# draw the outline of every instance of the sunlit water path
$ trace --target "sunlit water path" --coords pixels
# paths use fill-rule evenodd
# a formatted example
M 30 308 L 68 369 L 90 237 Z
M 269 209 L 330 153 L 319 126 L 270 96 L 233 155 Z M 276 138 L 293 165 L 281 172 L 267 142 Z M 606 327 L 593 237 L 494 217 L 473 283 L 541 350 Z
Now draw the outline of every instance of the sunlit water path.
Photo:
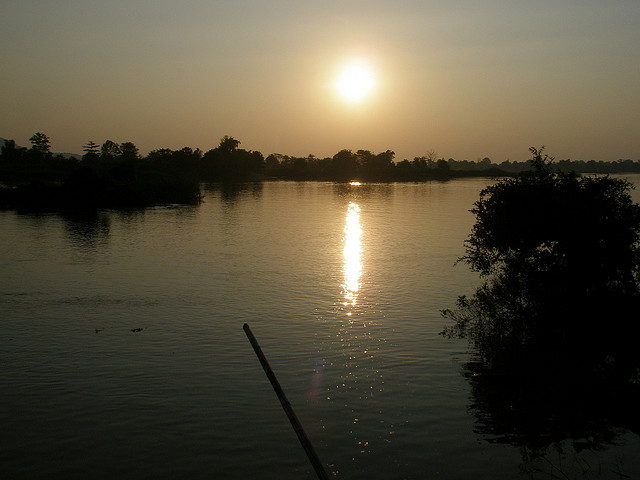
M 470 357 L 466 342 L 442 339 L 438 334 L 444 326 L 439 310 L 453 305 L 458 294 L 471 293 L 478 279 L 462 265 L 453 266 L 474 221 L 469 209 L 487 180 L 471 179 L 443 183 L 405 184 L 264 183 L 234 188 L 209 187 L 201 207 L 152 208 L 143 212 L 102 212 L 91 218 L 0 212 L 0 383 L 0 478 L 187 478 L 264 479 L 315 478 L 306 458 L 241 328 L 249 323 L 327 469 L 339 479 L 433 478 L 448 479 L 545 477 L 554 464 L 577 479 L 586 461 L 594 468 L 580 478 L 596 478 L 596 470 L 639 476 L 640 439 L 622 430 L 615 445 L 598 452 L 550 452 L 546 458 L 525 462 L 518 449 L 475 432 L 472 391 L 461 371 Z

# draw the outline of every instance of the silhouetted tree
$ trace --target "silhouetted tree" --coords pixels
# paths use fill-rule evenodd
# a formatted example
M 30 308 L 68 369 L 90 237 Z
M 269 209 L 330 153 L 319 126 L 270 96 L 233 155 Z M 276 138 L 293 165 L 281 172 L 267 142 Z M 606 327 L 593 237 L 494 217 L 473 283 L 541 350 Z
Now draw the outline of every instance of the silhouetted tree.
M 139 151 L 135 144 L 131 142 L 123 142 L 120 146 L 120 158 L 127 161 L 130 161 L 139 159 Z
M 32 144 L 31 150 L 42 155 L 50 153 L 50 140 L 48 136 L 40 132 L 36 132 L 29 140 Z
M 362 172 L 365 178 L 379 180 L 383 180 L 389 177 L 394 166 L 393 162 L 394 152 L 390 150 L 378 154 L 374 154 L 366 150 L 357 150 L 356 157 L 360 171 Z
M 172 157 L 174 153 L 171 149 L 167 148 L 160 148 L 162 149 L 151 150 L 148 154 L 146 158 L 151 161 L 160 161 L 163 159 Z
M 429 150 L 428 150 L 423 158 L 424 158 L 426 165 L 427 168 L 431 169 L 435 168 L 436 164 L 438 160 L 438 156 L 436 151 L 432 149 L 431 149 Z
M 14 140 L 9 140 L 5 139 L 0 153 L 3 156 L 9 154 L 16 149 L 16 144 Z
M 280 159 L 281 155 L 277 154 L 271 154 L 266 157 L 265 162 L 266 173 L 269 175 L 275 175 L 279 174 L 278 169 L 280 165 Z
M 491 159 L 487 157 L 484 157 L 481 161 L 480 159 L 476 162 L 479 168 L 483 169 L 490 168 L 491 166 Z
M 202 157 L 203 152 L 198 148 L 195 149 L 195 150 L 190 147 L 183 147 L 183 148 L 175 152 L 181 156 L 192 159 L 201 159 Z
M 447 161 L 443 159 L 439 159 L 436 163 L 436 168 L 441 171 L 448 171 L 450 170 L 450 166 L 448 162 Z
M 426 170 L 427 168 L 427 162 L 425 157 L 414 157 L 413 162 L 412 160 L 411 164 L 415 170 Z
M 261 152 L 257 151 L 249 151 L 238 148 L 240 141 L 228 136 L 224 136 L 217 147 L 208 151 L 202 157 L 203 172 L 208 180 L 238 180 L 250 178 L 250 177 L 257 178 L 258 174 L 261 174 L 264 167 L 264 158 Z
M 4 161 L 10 162 L 16 160 L 24 154 L 25 148 L 18 148 L 14 140 L 4 140 L 4 143 L 1 149 L 0 154 Z
M 83 151 L 85 152 L 82 159 L 86 161 L 91 161 L 97 159 L 99 156 L 99 145 L 92 141 L 89 141 L 87 144 L 83 145 Z
M 225 135 L 221 140 L 219 144 L 218 149 L 224 154 L 230 154 L 238 150 L 238 148 L 241 142 L 237 140 L 232 137 Z
M 120 156 L 122 152 L 120 145 L 110 140 L 106 140 L 101 147 L 101 151 L 100 156 L 103 160 L 106 160 L 116 158 Z
M 331 165 L 331 172 L 334 177 L 339 180 L 352 180 L 356 179 L 358 172 L 358 165 L 357 156 L 350 150 L 344 149 L 332 156 Z
M 395 167 L 396 175 L 399 180 L 404 180 L 408 179 L 417 178 L 418 174 L 418 167 L 416 167 L 415 158 L 413 162 L 409 162 L 409 160 L 405 159 L 396 164 Z
M 484 189 L 472 210 L 476 218 L 472 233 L 466 242 L 466 254 L 460 259 L 486 279 L 471 298 L 459 297 L 457 310 L 443 311 L 455 324 L 444 331 L 447 335 L 469 337 L 487 363 L 517 368 L 528 359 L 536 363 L 544 359 L 556 367 L 579 366 L 610 376 L 617 375 L 629 379 L 640 364 L 635 338 L 639 331 L 639 322 L 627 313 L 640 305 L 640 206 L 631 200 L 629 182 L 608 177 L 580 177 L 555 171 L 551 166 L 551 159 L 540 149 L 531 148 L 533 169 L 516 178 L 505 179 Z

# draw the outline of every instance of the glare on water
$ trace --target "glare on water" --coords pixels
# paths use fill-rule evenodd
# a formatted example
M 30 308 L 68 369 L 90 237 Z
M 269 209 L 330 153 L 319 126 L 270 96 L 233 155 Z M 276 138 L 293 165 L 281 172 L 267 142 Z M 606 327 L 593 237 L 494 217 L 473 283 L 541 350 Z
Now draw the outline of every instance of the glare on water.
M 342 286 L 345 301 L 344 305 L 356 305 L 362 272 L 362 245 L 361 241 L 362 233 L 362 228 L 360 222 L 360 207 L 356 203 L 350 202 L 348 208 L 344 233 L 344 248 L 343 252 L 344 258 L 344 282 Z

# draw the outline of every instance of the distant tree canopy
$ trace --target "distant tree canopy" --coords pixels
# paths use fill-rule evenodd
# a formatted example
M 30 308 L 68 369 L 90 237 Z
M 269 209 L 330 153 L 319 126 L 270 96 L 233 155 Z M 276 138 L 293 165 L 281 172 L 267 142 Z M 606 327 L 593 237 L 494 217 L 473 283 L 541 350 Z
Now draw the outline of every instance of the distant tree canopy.
M 99 156 L 99 145 L 92 141 L 89 141 L 87 144 L 83 145 L 84 154 L 82 158 L 86 161 L 91 161 L 97 159 Z
M 379 182 L 445 180 L 453 178 L 485 176 L 492 177 L 514 175 L 517 171 L 531 166 L 531 162 L 504 162 L 499 165 L 494 164 L 486 157 L 476 162 L 439 158 L 435 150 L 428 150 L 423 156 L 397 162 L 393 151 L 374 152 L 362 149 L 355 151 L 344 149 L 330 157 L 320 158 L 310 154 L 304 157 L 298 157 L 273 153 L 265 159 L 262 152 L 242 149 L 239 140 L 227 135 L 221 138 L 217 146 L 205 152 L 187 147 L 177 150 L 165 148 L 152 150 L 144 157 L 133 142 L 118 143 L 107 139 L 101 146 L 91 140 L 82 146 L 83 154 L 81 159 L 73 155 L 51 154 L 49 136 L 37 131 L 31 138 L 32 148 L 17 147 L 13 140 L 6 140 L 0 150 L 0 183 L 10 188 L 32 183 L 60 185 L 77 169 L 87 167 L 108 183 L 117 180 L 143 178 L 143 170 L 147 178 L 179 178 L 195 185 L 202 182 L 233 182 L 260 181 L 268 179 L 314 181 L 360 181 Z M 640 171 L 640 161 L 625 160 L 605 163 L 588 162 L 589 166 L 599 171 Z M 564 170 L 576 164 L 577 170 L 587 164 L 562 161 Z M 134 191 L 136 186 L 130 185 L 129 190 Z
M 237 151 L 239 146 L 241 142 L 232 137 L 225 135 L 221 140 L 217 149 L 221 152 L 225 154 L 231 154 L 236 151 Z
M 363 149 L 355 151 L 344 149 L 329 157 L 321 158 L 311 154 L 304 157 L 298 157 L 273 153 L 264 158 L 261 152 L 240 149 L 240 141 L 231 136 L 226 135 L 220 139 L 218 146 L 203 153 L 199 150 L 188 147 L 178 150 L 164 148 L 151 151 L 143 157 L 133 142 L 118 143 L 108 139 L 100 146 L 91 140 L 82 146 L 82 162 L 105 172 L 117 163 L 142 161 L 148 164 L 156 162 L 155 168 L 171 171 L 203 182 L 220 181 L 239 181 L 269 179 L 339 181 L 412 181 L 445 180 L 452 178 L 486 176 L 512 176 L 532 168 L 532 161 L 493 163 L 487 156 L 473 161 L 441 158 L 434 150 L 427 150 L 425 154 L 412 160 L 395 161 L 395 153 L 390 150 L 378 153 Z M 2 170 L 10 172 L 9 176 L 26 178 L 40 175 L 39 180 L 47 181 L 56 176 L 55 170 L 64 165 L 61 172 L 73 167 L 73 156 L 60 157 L 51 153 L 49 136 L 38 132 L 31 137 L 32 149 L 17 147 L 13 140 L 6 140 L 0 151 L 0 179 L 8 179 Z M 559 170 L 565 172 L 574 171 L 588 173 L 640 172 L 640 161 L 622 160 L 613 162 L 560 160 L 555 164 Z M 56 160 L 34 168 L 21 162 L 40 162 L 44 160 Z M 44 171 L 49 172 L 44 176 L 40 174 Z M 52 169 L 55 162 L 59 165 Z
M 41 154 L 45 154 L 50 153 L 50 140 L 48 136 L 40 132 L 36 132 L 29 140 L 32 144 L 32 150 Z
M 120 156 L 122 152 L 121 146 L 117 143 L 110 140 L 106 140 L 101 147 L 100 154 L 101 159 L 109 159 L 116 158 Z
M 255 178 L 262 173 L 264 165 L 264 158 L 261 152 L 253 151 L 249 151 L 238 148 L 241 142 L 229 136 L 224 136 L 217 147 L 206 152 L 202 157 L 202 177 L 210 180 L 223 179 L 240 179 Z
M 459 297 L 457 310 L 446 310 L 442 313 L 455 322 L 444 331 L 445 335 L 469 338 L 487 362 L 517 365 L 530 355 L 539 360 L 541 355 L 564 362 L 577 362 L 590 368 L 630 378 L 638 373 L 640 362 L 637 335 L 640 330 L 637 317 L 640 295 L 640 206 L 633 203 L 629 191 L 632 187 L 628 182 L 610 177 L 581 177 L 556 171 L 551 166 L 552 159 L 533 147 L 532 170 L 516 178 L 504 179 L 484 189 L 473 209 L 476 221 L 466 245 L 466 254 L 460 259 L 480 274 L 484 281 L 471 298 Z
M 139 151 L 137 147 L 134 143 L 130 142 L 125 142 L 120 145 L 120 149 L 121 153 L 120 154 L 123 160 L 127 160 L 129 161 L 139 159 Z
M 101 208 L 127 208 L 172 203 L 198 203 L 201 197 L 200 182 L 195 172 L 182 169 L 185 151 L 171 152 L 174 161 L 169 166 L 150 154 L 147 158 L 142 159 L 136 146 L 131 142 L 117 143 L 107 139 L 100 148 L 93 140 L 83 146 L 84 155 L 80 161 L 72 156 L 54 155 L 49 152 L 49 138 L 40 132 L 31 137 L 33 147 L 29 150 L 16 148 L 14 141 L 5 141 L 0 158 L 0 207 L 38 211 L 83 210 Z M 202 155 L 198 151 L 197 160 Z
M 10 162 L 14 161 L 18 157 L 23 156 L 25 149 L 20 149 L 16 146 L 16 142 L 13 140 L 5 140 L 3 145 L 0 150 L 0 157 L 6 162 Z

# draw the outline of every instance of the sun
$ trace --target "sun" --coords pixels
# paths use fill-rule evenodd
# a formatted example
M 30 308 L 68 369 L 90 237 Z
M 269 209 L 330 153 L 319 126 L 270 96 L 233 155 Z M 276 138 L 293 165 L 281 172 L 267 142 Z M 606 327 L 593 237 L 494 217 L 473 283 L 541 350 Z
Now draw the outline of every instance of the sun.
M 344 69 L 340 75 L 337 83 L 337 87 L 340 93 L 347 99 L 353 101 L 359 101 L 366 97 L 371 90 L 374 84 L 374 80 L 372 75 L 368 69 L 362 65 L 358 64 L 353 64 Z

